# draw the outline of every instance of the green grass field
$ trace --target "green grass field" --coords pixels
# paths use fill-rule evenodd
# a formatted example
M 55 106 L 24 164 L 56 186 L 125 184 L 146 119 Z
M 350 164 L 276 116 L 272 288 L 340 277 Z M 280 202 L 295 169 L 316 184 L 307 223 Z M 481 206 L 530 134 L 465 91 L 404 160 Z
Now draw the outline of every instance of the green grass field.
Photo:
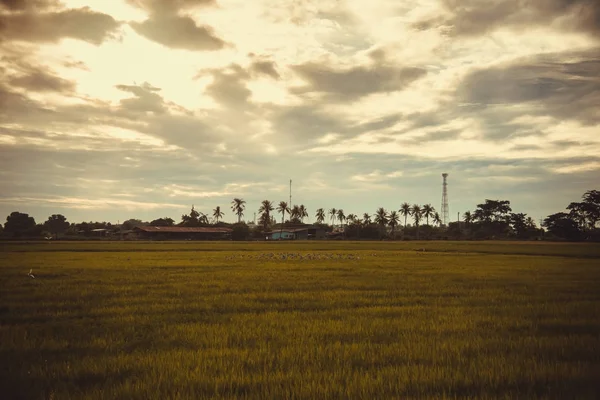
M 196 399 L 208 398 L 285 399 L 400 399 L 415 398 L 600 399 L 600 249 L 599 245 L 497 242 L 426 242 L 178 243 L 84 243 L 48 242 L 44 243 L 0 243 L 0 398 L 11 399 Z M 26 276 L 31 268 L 36 278 Z

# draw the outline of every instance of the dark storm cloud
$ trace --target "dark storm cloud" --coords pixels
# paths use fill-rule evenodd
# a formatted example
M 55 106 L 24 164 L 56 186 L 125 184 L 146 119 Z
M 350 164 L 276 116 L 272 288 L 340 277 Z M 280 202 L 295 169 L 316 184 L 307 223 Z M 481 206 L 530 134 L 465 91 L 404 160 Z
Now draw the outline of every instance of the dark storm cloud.
M 600 102 L 600 52 L 598 48 L 591 51 L 541 55 L 486 69 L 475 70 L 466 76 L 457 89 L 457 97 L 459 101 L 483 107 L 511 104 L 528 104 L 534 109 L 531 113 L 576 120 L 583 124 L 592 125 L 600 123 L 600 115 L 597 111 L 597 106 Z
M 48 11 L 40 12 L 36 9 L 28 9 L 18 12 L 0 14 L 0 40 L 16 40 L 36 42 L 57 42 L 63 38 L 70 38 L 77 39 L 98 45 L 107 39 L 114 36 L 120 24 L 112 16 L 91 10 L 87 7 L 76 9 L 67 9 L 56 11 Z
M 221 49 L 225 46 L 225 42 L 216 36 L 211 28 L 207 26 L 199 26 L 191 17 L 187 16 L 171 14 L 152 14 L 150 18 L 141 23 L 134 22 L 130 23 L 131 27 L 139 34 L 150 40 L 170 48 L 177 49 L 183 49 L 193 51 L 204 51 L 217 50 Z
M 441 16 L 432 18 L 415 24 L 416 29 L 439 29 L 451 35 L 462 36 L 480 35 L 503 26 L 512 26 L 523 29 L 533 26 L 556 24 L 564 29 L 586 32 L 596 36 L 600 36 L 600 3 L 596 0 L 530 0 L 526 1 L 518 0 L 444 0 L 444 5 L 451 17 Z
M 316 63 L 308 63 L 291 67 L 295 72 L 307 82 L 308 86 L 293 88 L 294 92 L 299 94 L 310 93 L 323 93 L 340 101 L 349 101 L 373 93 L 398 91 L 404 88 L 414 81 L 422 77 L 427 73 L 424 69 L 412 67 L 398 67 L 382 65 L 362 66 L 340 69 L 336 69 L 329 66 Z

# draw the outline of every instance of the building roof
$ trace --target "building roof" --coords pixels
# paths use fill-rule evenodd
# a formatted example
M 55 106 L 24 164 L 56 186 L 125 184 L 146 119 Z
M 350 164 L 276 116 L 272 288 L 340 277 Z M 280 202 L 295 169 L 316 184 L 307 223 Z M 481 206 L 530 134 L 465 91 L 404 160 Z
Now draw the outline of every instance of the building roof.
M 166 226 L 138 226 L 133 229 L 138 230 L 145 232 L 151 232 L 174 233 L 231 233 L 233 229 L 221 227 L 188 227 Z

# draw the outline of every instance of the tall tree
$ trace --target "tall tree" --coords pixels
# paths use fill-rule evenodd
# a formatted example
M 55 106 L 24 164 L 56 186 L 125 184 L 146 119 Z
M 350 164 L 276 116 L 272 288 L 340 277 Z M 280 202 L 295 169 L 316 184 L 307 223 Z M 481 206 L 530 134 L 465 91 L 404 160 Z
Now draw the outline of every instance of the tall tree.
M 385 225 L 386 225 L 388 221 L 387 216 L 387 212 L 383 207 L 379 207 L 381 208 L 378 208 L 375 214 L 374 222 L 379 226 L 379 231 L 380 239 L 385 229 Z
M 315 215 L 316 219 L 316 222 L 319 224 L 323 224 L 324 220 L 325 222 L 326 215 L 325 217 L 325 212 L 323 208 L 318 208 Z
M 545 218 L 542 225 L 547 229 L 549 233 L 559 238 L 560 238 L 572 241 L 577 241 L 583 239 L 583 233 L 580 228 L 578 223 L 573 219 L 571 215 L 563 212 L 559 212 L 551 215 Z
M 429 218 L 432 217 L 433 217 L 435 210 L 433 206 L 430 205 L 432 204 L 425 204 L 422 208 L 422 216 L 426 218 L 426 223 L 429 227 Z
M 363 216 L 363 224 L 365 225 L 369 225 L 371 222 L 371 217 L 368 213 L 364 213 Z
M 180 225 L 184 226 L 193 227 L 198 226 L 200 223 L 200 219 L 201 213 L 196 210 L 195 209 L 193 205 L 192 206 L 191 210 L 189 214 L 190 215 L 184 214 L 181 217 L 182 221 Z
M 388 217 L 388 224 L 392 229 L 392 238 L 395 238 L 395 229 L 399 222 L 399 218 L 400 218 L 399 214 L 394 210 L 392 211 L 391 211 Z
M 46 228 L 57 239 L 59 234 L 64 233 L 68 229 L 70 224 L 64 216 L 60 214 L 54 214 L 47 218 L 49 219 L 44 223 L 45 230 Z
M 411 214 L 415 223 L 417 235 L 417 240 L 419 237 L 419 224 L 421 220 L 422 216 L 422 211 L 420 206 L 416 204 L 414 204 L 411 208 Z
M 306 208 L 303 204 L 301 204 L 298 209 L 298 218 L 299 218 L 301 223 L 303 223 L 303 219 L 307 217 L 308 217 L 308 212 Z
M 291 208 L 290 213 L 290 222 L 295 223 L 299 223 L 301 222 L 300 218 L 301 214 L 300 208 L 298 205 L 295 205 Z
M 337 219 L 337 212 L 336 208 L 331 208 L 329 211 L 330 218 L 332 222 L 332 227 L 333 229 L 335 222 L 336 217 Z
M 283 229 L 283 227 L 285 219 L 285 214 L 290 212 L 289 208 L 288 203 L 284 201 L 280 201 L 280 202 L 277 207 L 277 212 L 281 213 L 282 215 L 282 221 L 280 229 L 280 237 L 281 237 Z
M 492 200 L 486 199 L 484 204 L 478 204 L 476 209 L 473 215 L 477 220 L 484 222 L 508 222 L 510 218 L 510 213 L 512 210 L 510 206 L 510 201 L 506 200 Z
M 401 206 L 400 211 L 399 209 L 400 213 L 404 216 L 404 227 L 406 227 L 407 223 L 407 218 L 410 214 L 411 216 L 411 206 L 406 202 L 404 202 Z
M 217 224 L 218 224 L 220 219 L 224 216 L 224 212 L 221 210 L 220 206 L 218 206 L 214 209 L 213 210 L 213 218 L 215 219 Z
M 274 208 L 271 201 L 267 200 L 263 200 L 260 207 L 258 211 L 261 215 L 261 220 L 263 225 L 263 229 L 266 231 L 271 218 L 271 213 L 274 209 Z
M 6 223 L 4 225 L 4 230 L 6 233 L 10 233 L 16 236 L 21 236 L 36 227 L 36 223 L 34 218 L 25 213 L 16 212 L 12 212 L 6 219 Z
M 243 199 L 239 198 L 234 198 L 231 203 L 231 208 L 234 213 L 238 216 L 238 223 L 242 222 L 241 221 L 241 217 L 244 215 L 245 205 L 246 203 Z
M 442 220 L 441 222 L 441 218 L 438 212 L 435 212 L 433 218 L 433 222 L 439 226 L 441 226 Z
M 473 217 L 471 212 L 470 211 L 466 211 L 463 216 L 463 219 L 465 223 L 467 226 L 473 221 Z
M 337 209 L 337 218 L 340 223 L 340 225 L 343 225 L 344 220 L 345 222 L 346 217 L 344 213 L 343 209 L 339 209 L 338 211 Z

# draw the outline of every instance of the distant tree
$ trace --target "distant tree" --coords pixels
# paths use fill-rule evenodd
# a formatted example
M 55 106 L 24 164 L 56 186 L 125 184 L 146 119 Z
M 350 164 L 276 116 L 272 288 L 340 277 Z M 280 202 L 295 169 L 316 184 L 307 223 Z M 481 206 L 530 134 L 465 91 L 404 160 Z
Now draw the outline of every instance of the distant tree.
M 343 209 L 338 209 L 337 212 L 337 218 L 340 223 L 340 225 L 343 225 L 343 223 L 346 219 L 346 217 L 344 213 Z
M 357 216 L 355 214 L 351 213 L 346 216 L 346 221 L 351 224 L 355 224 L 357 221 Z
M 195 209 L 193 205 L 188 216 L 188 214 L 183 214 L 181 217 L 181 221 L 180 225 L 182 226 L 191 227 L 195 227 L 199 226 L 200 222 L 199 218 L 201 214 L 196 210 Z
M 425 204 L 422 208 L 421 212 L 422 216 L 426 218 L 426 225 L 429 226 L 429 218 L 434 216 L 435 210 L 433 206 L 430 205 L 432 204 Z
M 54 214 L 49 216 L 47 221 L 44 224 L 44 228 L 50 232 L 56 238 L 58 238 L 58 235 L 64 233 L 68 229 L 70 224 L 64 216 L 60 214 Z
M 399 214 L 394 210 L 392 211 L 391 211 L 388 217 L 388 224 L 392 229 L 392 238 L 395 238 L 395 229 L 399 222 L 399 218 L 400 218 Z
M 218 225 L 220 219 L 224 216 L 224 212 L 221 210 L 220 206 L 218 206 L 214 209 L 213 210 L 213 217 L 215 220 Z
M 473 215 L 476 220 L 483 222 L 507 222 L 510 218 L 510 214 L 512 210 L 510 206 L 510 201 L 506 200 L 492 200 L 486 199 L 484 204 L 478 204 L 476 209 Z
M 282 220 L 280 232 L 280 237 L 282 232 L 285 219 L 285 214 L 290 212 L 287 202 L 281 200 L 277 208 L 277 212 L 278 212 L 282 214 Z
M 407 218 L 410 214 L 411 216 L 411 206 L 406 202 L 404 202 L 401 206 L 400 210 L 399 210 L 401 215 L 404 216 L 404 227 L 406 227 L 407 223 Z
M 388 221 L 387 216 L 387 212 L 383 207 L 379 207 L 381 208 L 378 208 L 375 214 L 374 222 L 379 226 L 380 238 L 385 229 L 385 227 Z
M 303 223 L 303 219 L 308 217 L 309 215 L 307 210 L 303 204 L 301 204 L 298 209 L 298 218 L 299 218 L 301 223 Z
M 364 213 L 363 216 L 363 224 L 365 225 L 369 225 L 371 222 L 371 217 L 368 213 Z
M 266 231 L 271 219 L 271 213 L 274 209 L 274 208 L 271 201 L 267 200 L 263 200 L 260 207 L 258 211 L 261 215 L 260 219 L 264 230 Z
M 411 208 L 411 214 L 413 218 L 416 227 L 416 231 L 417 241 L 419 238 L 419 224 L 421 220 L 422 216 L 422 211 L 420 206 L 416 204 L 414 204 Z
M 433 221 L 435 225 L 441 226 L 442 223 L 441 218 L 438 212 L 435 212 L 433 217 Z
M 335 219 L 337 218 L 337 212 L 336 208 L 331 208 L 329 211 L 330 218 L 332 222 L 332 227 L 333 227 L 335 223 Z
M 166 217 L 162 218 L 159 218 L 151 221 L 150 224 L 152 226 L 172 226 L 176 223 L 175 222 L 172 218 Z
M 466 211 L 463 216 L 463 219 L 465 223 L 467 226 L 473 221 L 473 217 L 470 211 Z
M 5 233 L 18 237 L 23 235 L 36 227 L 36 223 L 34 218 L 25 213 L 21 213 L 15 211 L 10 214 L 6 219 L 6 223 L 4 225 L 4 229 Z
M 232 202 L 231 203 L 231 208 L 234 213 L 238 216 L 238 223 L 242 222 L 241 221 L 241 218 L 244 214 L 245 206 L 246 202 L 243 199 L 239 198 L 234 198 Z
M 324 220 L 325 222 L 326 215 L 325 217 L 325 212 L 323 208 L 318 208 L 315 215 L 316 219 L 316 222 L 319 224 L 323 224 Z
M 240 223 L 236 223 L 231 226 L 232 232 L 232 240 L 239 241 L 247 240 L 250 236 L 250 229 L 248 225 L 242 222 L 238 222 Z
M 545 218 L 542 225 L 547 229 L 549 233 L 555 237 L 571 241 L 583 240 L 583 234 L 577 221 L 573 219 L 571 215 L 563 212 L 559 212 L 551 215 Z
M 291 208 L 290 213 L 290 222 L 292 223 L 296 223 L 296 224 L 301 222 L 301 214 L 302 214 L 299 206 L 297 205 L 295 205 Z

